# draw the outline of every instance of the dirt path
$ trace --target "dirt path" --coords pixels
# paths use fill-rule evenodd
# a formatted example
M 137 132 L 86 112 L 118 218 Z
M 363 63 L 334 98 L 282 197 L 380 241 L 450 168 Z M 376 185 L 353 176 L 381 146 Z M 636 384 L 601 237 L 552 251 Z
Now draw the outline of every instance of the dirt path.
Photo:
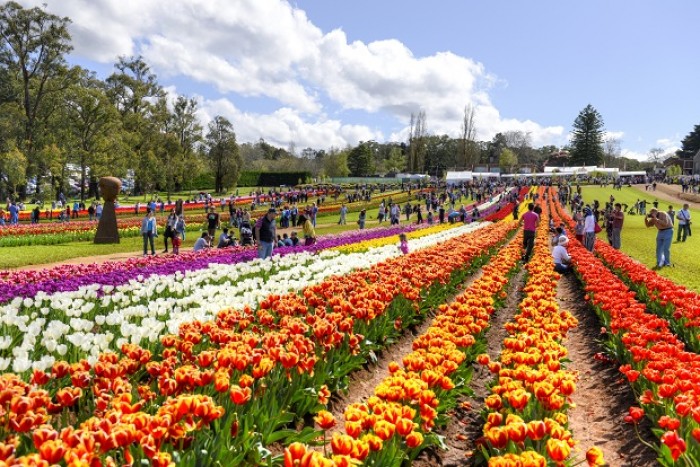
M 648 196 L 653 196 L 659 199 L 659 201 L 664 201 L 672 204 L 677 211 L 684 203 L 688 203 L 691 209 L 700 209 L 700 203 L 682 199 L 678 196 L 682 193 L 682 189 L 680 185 L 672 185 L 659 183 L 657 187 L 656 191 L 644 191 L 644 185 L 635 185 L 634 187 Z M 659 206 L 663 206 L 661 202 Z
M 657 465 L 655 452 L 644 445 L 638 439 L 633 426 L 623 422 L 623 417 L 628 414 L 629 407 L 637 404 L 631 389 L 619 371 L 617 364 L 595 358 L 596 354 L 604 350 L 599 342 L 601 335 L 601 327 L 597 318 L 586 302 L 580 282 L 572 274 L 561 277 L 557 290 L 557 297 L 560 307 L 569 311 L 578 319 L 579 325 L 570 331 L 564 345 L 568 348 L 570 362 L 566 367 L 579 373 L 577 388 L 572 397 L 572 402 L 577 406 L 569 409 L 569 426 L 579 444 L 574 452 L 578 459 L 585 459 L 585 453 L 591 446 L 596 446 L 602 450 L 607 463 L 612 466 L 648 466 Z M 641 436 L 647 443 L 655 439 L 650 430 L 650 424 L 646 418 L 639 428 Z

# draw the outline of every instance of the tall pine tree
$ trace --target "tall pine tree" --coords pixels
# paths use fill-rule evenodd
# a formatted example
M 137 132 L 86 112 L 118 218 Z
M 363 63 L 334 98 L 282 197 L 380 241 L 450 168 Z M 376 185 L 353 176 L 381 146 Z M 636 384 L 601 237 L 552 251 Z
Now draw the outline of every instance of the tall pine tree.
M 570 164 L 574 166 L 588 166 L 599 165 L 603 162 L 604 150 L 603 145 L 604 123 L 601 115 L 593 106 L 589 104 L 580 112 L 574 123 L 571 138 Z
M 682 141 L 682 145 L 681 149 L 676 152 L 676 155 L 683 159 L 692 159 L 697 153 L 700 149 L 700 125 L 695 125 L 693 131 L 688 134 Z

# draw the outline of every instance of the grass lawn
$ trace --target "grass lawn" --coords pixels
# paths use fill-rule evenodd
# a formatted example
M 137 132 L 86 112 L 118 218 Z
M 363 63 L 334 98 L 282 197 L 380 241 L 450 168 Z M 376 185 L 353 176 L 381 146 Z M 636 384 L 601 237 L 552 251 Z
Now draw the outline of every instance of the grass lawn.
M 684 243 L 675 243 L 676 230 L 674 230 L 674 242 L 671 247 L 671 261 L 676 267 L 661 269 L 658 273 L 694 290 L 700 292 L 700 274 L 698 274 L 698 264 L 700 264 L 700 249 L 698 245 L 700 237 L 700 224 L 694 224 L 695 236 L 691 237 Z M 622 234 L 622 251 L 650 267 L 655 266 L 656 236 L 656 228 L 646 228 L 644 224 L 644 216 L 626 214 Z M 591 187 L 582 187 L 582 194 L 585 202 L 592 204 L 596 198 L 603 207 L 612 193 L 616 202 L 627 203 L 631 208 L 637 199 L 647 199 L 647 212 L 653 207 L 651 203 L 658 198 L 653 197 L 653 192 L 646 192 L 633 187 L 623 187 L 620 192 L 611 188 Z M 659 199 L 659 209 L 667 210 L 670 203 L 677 212 L 682 206 L 681 202 L 672 203 Z M 700 211 L 691 209 L 691 219 L 695 220 L 700 219 Z M 598 237 L 600 241 L 607 241 L 606 232 L 601 232 Z

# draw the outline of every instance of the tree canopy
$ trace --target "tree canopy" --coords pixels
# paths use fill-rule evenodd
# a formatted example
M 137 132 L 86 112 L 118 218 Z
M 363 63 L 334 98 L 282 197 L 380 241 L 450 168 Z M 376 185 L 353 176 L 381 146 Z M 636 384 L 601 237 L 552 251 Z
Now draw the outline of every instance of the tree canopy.
M 601 115 L 593 106 L 589 104 L 580 112 L 574 123 L 571 138 L 570 164 L 574 166 L 584 166 L 599 165 L 603 162 L 604 150 L 603 146 L 604 134 L 604 123 Z
M 676 155 L 683 159 L 693 158 L 697 153 L 700 149 L 700 124 L 694 126 L 694 129 L 682 140 L 681 145 L 681 149 L 676 152 Z

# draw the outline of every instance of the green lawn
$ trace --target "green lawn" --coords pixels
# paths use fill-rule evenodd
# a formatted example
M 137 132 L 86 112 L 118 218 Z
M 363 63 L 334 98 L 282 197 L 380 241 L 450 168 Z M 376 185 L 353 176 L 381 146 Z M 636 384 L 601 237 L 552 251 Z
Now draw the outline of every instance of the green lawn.
M 676 267 L 661 269 L 658 273 L 690 288 L 700 292 L 700 274 L 698 274 L 698 264 L 700 264 L 700 249 L 698 245 L 700 237 L 700 223 L 694 224 L 695 234 L 684 243 L 675 243 L 676 230 L 674 230 L 674 242 L 671 247 L 671 261 Z M 626 214 L 622 234 L 622 251 L 630 256 L 651 267 L 655 265 L 655 248 L 656 228 L 645 228 L 643 216 Z M 585 202 L 592 204 L 596 198 L 603 207 L 612 193 L 616 202 L 627 203 L 631 208 L 637 199 L 647 199 L 647 212 L 653 207 L 651 203 L 658 198 L 653 197 L 653 192 L 646 192 L 633 187 L 623 187 L 620 192 L 611 188 L 589 187 L 582 187 L 582 194 Z M 659 209 L 667 210 L 670 203 L 677 212 L 682 206 L 681 202 L 672 203 L 659 199 Z M 700 217 L 700 211 L 691 209 L 691 218 L 697 222 Z M 601 232 L 598 237 L 602 241 L 607 241 L 606 232 Z

